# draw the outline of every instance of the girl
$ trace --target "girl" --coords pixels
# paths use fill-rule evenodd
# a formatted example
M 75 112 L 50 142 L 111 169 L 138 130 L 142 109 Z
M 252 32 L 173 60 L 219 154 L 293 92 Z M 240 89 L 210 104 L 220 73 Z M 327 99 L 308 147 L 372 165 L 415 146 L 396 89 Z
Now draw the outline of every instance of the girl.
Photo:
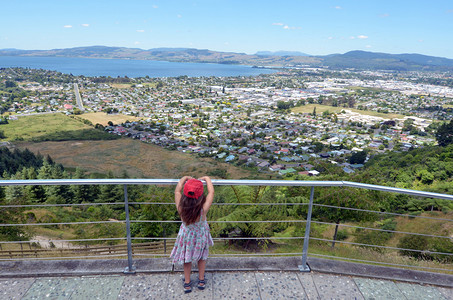
M 209 225 L 207 224 L 206 215 L 213 201 L 214 195 L 214 188 L 210 178 L 206 176 L 196 179 L 189 176 L 183 176 L 177 185 L 175 191 L 175 203 L 182 222 L 176 241 L 170 257 L 173 263 L 184 264 L 184 292 L 187 293 L 191 292 L 191 282 L 190 278 L 192 262 L 197 260 L 198 266 L 198 282 L 197 287 L 201 290 L 205 288 L 205 280 L 204 275 L 206 262 L 209 252 L 209 246 L 213 246 L 213 241 L 210 232 Z M 206 181 L 208 193 L 205 197 L 203 191 L 203 184 L 201 180 Z M 183 194 L 180 193 L 183 188 Z

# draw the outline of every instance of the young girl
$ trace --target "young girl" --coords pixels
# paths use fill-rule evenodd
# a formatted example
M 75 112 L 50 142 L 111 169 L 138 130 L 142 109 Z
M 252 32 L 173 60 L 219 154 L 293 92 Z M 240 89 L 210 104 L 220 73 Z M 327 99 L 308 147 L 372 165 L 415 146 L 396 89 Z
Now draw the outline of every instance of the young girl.
M 213 246 L 213 241 L 210 232 L 209 225 L 207 224 L 206 215 L 213 201 L 214 195 L 214 188 L 210 178 L 206 176 L 196 179 L 189 176 L 183 176 L 177 185 L 175 191 L 175 203 L 182 222 L 176 241 L 170 257 L 173 263 L 184 264 L 184 292 L 187 293 L 191 292 L 191 282 L 190 278 L 191 272 L 192 262 L 197 261 L 198 265 L 198 282 L 197 287 L 201 290 L 205 288 L 205 280 L 204 275 L 206 262 L 209 252 L 209 246 Z M 206 181 L 208 193 L 205 197 L 203 191 L 203 184 L 201 180 Z M 183 195 L 181 192 L 183 188 Z

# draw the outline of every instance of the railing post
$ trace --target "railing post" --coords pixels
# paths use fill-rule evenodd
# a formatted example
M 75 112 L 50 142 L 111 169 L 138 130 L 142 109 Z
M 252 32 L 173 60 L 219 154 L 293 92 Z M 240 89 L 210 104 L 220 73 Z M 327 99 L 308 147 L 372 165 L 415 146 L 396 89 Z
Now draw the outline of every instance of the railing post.
M 127 190 L 127 185 L 124 185 L 124 197 L 125 205 L 126 221 L 127 241 L 127 245 L 128 263 L 128 267 L 125 268 L 124 273 L 127 274 L 135 274 L 135 266 L 133 266 L 132 254 L 131 237 L 130 227 L 129 208 Z
M 303 264 L 299 265 L 299 270 L 302 272 L 311 272 L 310 268 L 307 263 L 308 248 L 309 242 L 310 231 L 311 223 L 312 209 L 313 205 L 314 191 L 314 186 L 311 187 L 309 206 L 308 209 L 306 226 L 303 246 L 302 259 L 302 263 Z

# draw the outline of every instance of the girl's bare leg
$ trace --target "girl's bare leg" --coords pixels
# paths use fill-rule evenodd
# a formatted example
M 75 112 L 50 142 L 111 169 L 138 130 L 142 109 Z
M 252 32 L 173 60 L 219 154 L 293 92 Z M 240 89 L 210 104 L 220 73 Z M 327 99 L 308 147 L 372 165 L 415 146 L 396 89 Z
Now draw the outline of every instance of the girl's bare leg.
M 199 260 L 198 263 L 198 274 L 199 272 L 198 277 L 199 279 L 204 280 L 205 278 L 205 274 L 206 260 Z
M 184 271 L 185 283 L 190 283 L 191 280 L 190 279 L 192 263 L 184 263 Z

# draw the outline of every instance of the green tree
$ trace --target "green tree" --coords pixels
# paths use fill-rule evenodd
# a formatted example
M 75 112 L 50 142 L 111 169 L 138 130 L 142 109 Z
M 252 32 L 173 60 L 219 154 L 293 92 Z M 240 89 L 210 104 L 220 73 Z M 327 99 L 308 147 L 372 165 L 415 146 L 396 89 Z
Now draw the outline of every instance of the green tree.
M 156 204 L 152 205 L 146 204 L 142 204 L 140 208 L 131 212 L 132 218 L 139 220 L 179 220 L 179 216 L 176 209 L 175 205 L 160 205 Z M 176 233 L 180 224 L 174 223 L 143 223 L 140 222 L 131 224 L 131 232 L 133 237 L 165 237 Z M 146 191 L 137 196 L 137 202 L 174 203 L 174 194 L 172 188 L 162 188 L 154 186 L 149 186 Z
M 72 201 L 70 202 L 77 203 L 81 203 L 87 201 L 91 201 L 93 200 L 93 196 L 91 187 L 88 185 L 71 185 L 71 192 L 72 192 L 74 196 Z M 78 179 L 82 179 L 86 178 L 86 176 L 82 170 L 78 168 L 77 168 L 75 173 L 72 177 Z
M 453 143 L 453 120 L 449 120 L 451 121 L 449 123 L 445 123 L 439 127 L 435 134 L 437 142 L 438 142 L 439 146 L 446 146 Z
M 6 80 L 5 83 L 5 87 L 8 88 L 12 88 L 17 87 L 17 85 L 14 81 Z
M 363 164 L 365 161 L 367 156 L 367 152 L 365 151 L 357 151 L 359 152 L 354 152 L 351 156 L 349 160 L 350 163 L 353 164 Z
M 325 189 L 318 188 L 319 192 L 315 195 L 317 203 L 325 205 L 349 208 L 364 209 L 372 210 L 377 208 L 378 203 L 376 199 L 372 199 L 370 191 L 361 189 L 355 189 L 344 187 L 339 188 L 331 188 Z M 373 214 L 360 211 L 336 208 L 333 207 L 315 206 L 313 212 L 313 216 L 321 220 L 335 223 L 335 229 L 332 244 L 332 249 L 335 245 L 339 226 L 341 222 L 352 221 L 358 222 L 372 219 L 375 217 Z
M 104 203 L 123 202 L 124 198 L 124 193 L 123 189 L 121 185 L 103 185 L 99 186 L 99 191 L 98 195 L 96 199 L 96 202 Z M 114 178 L 112 171 L 108 172 L 107 178 L 112 179 Z M 123 209 L 123 208 L 119 206 L 120 207 L 115 207 L 113 208 Z

